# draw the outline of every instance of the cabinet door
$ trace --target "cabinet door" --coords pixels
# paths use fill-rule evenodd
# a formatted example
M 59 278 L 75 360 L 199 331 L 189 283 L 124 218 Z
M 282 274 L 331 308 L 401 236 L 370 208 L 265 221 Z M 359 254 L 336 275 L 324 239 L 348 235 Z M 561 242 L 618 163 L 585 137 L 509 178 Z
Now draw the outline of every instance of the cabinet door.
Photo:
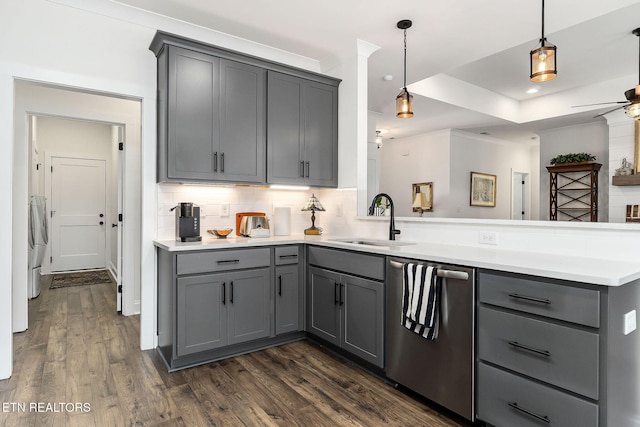
M 268 149 L 267 154 L 267 182 L 274 184 L 297 184 L 305 182 L 303 156 L 303 117 L 302 103 L 303 79 L 275 72 L 269 70 L 268 75 L 267 138 Z
M 202 351 L 214 349 L 226 345 L 227 341 L 227 315 L 225 303 L 225 274 L 180 277 L 177 279 L 176 334 L 177 345 L 176 356 L 182 356 Z
M 309 185 L 336 187 L 338 183 L 338 126 L 337 122 L 338 94 L 337 87 L 315 82 L 307 81 L 304 87 L 303 105 L 304 109 L 304 120 L 305 176 Z
M 270 293 L 271 287 L 270 268 L 260 269 L 228 273 L 227 295 L 229 344 L 234 344 L 270 336 L 271 326 Z
M 309 299 L 308 306 L 308 319 L 309 331 L 317 336 L 337 345 L 340 345 L 341 336 L 340 331 L 340 275 L 330 271 L 313 267 L 309 267 L 308 295 Z
M 168 108 L 167 137 L 167 175 L 169 179 L 210 180 L 214 178 L 214 154 L 217 150 L 218 142 L 218 112 L 219 94 L 218 90 L 219 74 L 219 59 L 211 56 L 171 46 L 169 52 L 169 62 L 167 104 Z M 159 146 L 159 150 L 166 149 Z
M 299 268 L 298 264 L 280 266 L 276 268 L 275 299 L 275 315 L 276 321 L 275 328 L 276 334 L 280 334 L 288 332 L 298 331 L 300 327 L 299 317 L 300 313 L 299 287 L 300 283 L 299 276 Z
M 341 283 L 342 300 L 342 314 L 344 329 L 341 345 L 344 349 L 363 359 L 383 368 L 383 339 L 384 325 L 383 310 L 384 296 L 383 283 L 347 275 L 343 275 Z
M 218 156 L 218 180 L 238 182 L 253 182 L 262 183 L 266 181 L 265 170 L 265 150 L 266 146 L 265 111 L 265 70 L 261 68 L 228 60 L 220 59 L 220 150 Z

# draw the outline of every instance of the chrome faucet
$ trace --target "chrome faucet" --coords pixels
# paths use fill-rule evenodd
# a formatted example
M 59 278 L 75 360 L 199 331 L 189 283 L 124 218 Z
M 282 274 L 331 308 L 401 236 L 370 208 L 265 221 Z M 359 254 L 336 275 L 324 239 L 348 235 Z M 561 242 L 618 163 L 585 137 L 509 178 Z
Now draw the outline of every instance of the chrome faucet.
M 389 195 L 385 193 L 378 193 L 373 199 L 371 204 L 369 208 L 369 215 L 374 215 L 376 203 L 379 198 L 384 197 L 389 201 L 391 211 L 390 213 L 389 236 L 389 240 L 395 240 L 395 235 L 400 234 L 400 230 L 396 229 L 395 230 L 394 211 L 394 206 L 393 201 Z

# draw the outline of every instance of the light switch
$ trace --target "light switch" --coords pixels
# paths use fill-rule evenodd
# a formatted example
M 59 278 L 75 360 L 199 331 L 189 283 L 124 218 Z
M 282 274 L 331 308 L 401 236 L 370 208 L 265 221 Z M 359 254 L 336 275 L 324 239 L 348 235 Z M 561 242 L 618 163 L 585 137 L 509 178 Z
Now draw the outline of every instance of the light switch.
M 623 332 L 625 336 L 636 330 L 637 325 L 636 324 L 636 310 L 632 310 L 624 315 L 624 328 Z
M 230 208 L 229 203 L 221 203 L 220 206 L 220 216 L 223 217 L 228 217 L 229 215 L 229 210 Z

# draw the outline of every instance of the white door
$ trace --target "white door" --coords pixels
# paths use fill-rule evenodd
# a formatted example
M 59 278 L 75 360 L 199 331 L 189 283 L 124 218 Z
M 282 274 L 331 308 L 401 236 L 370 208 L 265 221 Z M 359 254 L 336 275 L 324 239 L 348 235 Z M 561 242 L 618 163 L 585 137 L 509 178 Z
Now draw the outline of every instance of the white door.
M 51 224 L 51 272 L 61 271 L 105 268 L 106 264 L 105 248 L 106 234 L 106 166 L 104 160 L 85 159 L 61 157 L 51 157 Z

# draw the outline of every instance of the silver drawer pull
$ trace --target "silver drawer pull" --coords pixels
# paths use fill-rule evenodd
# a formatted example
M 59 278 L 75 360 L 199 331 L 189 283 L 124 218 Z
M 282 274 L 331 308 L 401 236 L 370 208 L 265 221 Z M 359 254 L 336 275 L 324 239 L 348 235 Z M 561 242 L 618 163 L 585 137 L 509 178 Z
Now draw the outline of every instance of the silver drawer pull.
M 236 264 L 240 262 L 240 260 L 236 259 L 234 260 L 220 260 L 216 262 L 219 264 Z
M 551 301 L 547 299 L 538 298 L 516 294 L 509 294 L 509 297 L 513 298 L 518 299 L 545 304 L 551 304 Z
M 297 258 L 298 256 L 297 254 L 294 254 L 290 255 L 279 255 L 279 258 L 284 259 L 293 258 Z
M 531 352 L 549 357 L 551 356 L 550 352 L 546 350 L 541 350 L 521 344 L 517 342 L 513 341 L 509 341 L 508 344 L 519 349 L 525 350 Z
M 508 402 L 508 406 L 539 420 L 540 420 L 546 423 L 550 424 L 550 419 L 546 416 L 540 415 L 521 407 L 516 403 L 518 402 Z

